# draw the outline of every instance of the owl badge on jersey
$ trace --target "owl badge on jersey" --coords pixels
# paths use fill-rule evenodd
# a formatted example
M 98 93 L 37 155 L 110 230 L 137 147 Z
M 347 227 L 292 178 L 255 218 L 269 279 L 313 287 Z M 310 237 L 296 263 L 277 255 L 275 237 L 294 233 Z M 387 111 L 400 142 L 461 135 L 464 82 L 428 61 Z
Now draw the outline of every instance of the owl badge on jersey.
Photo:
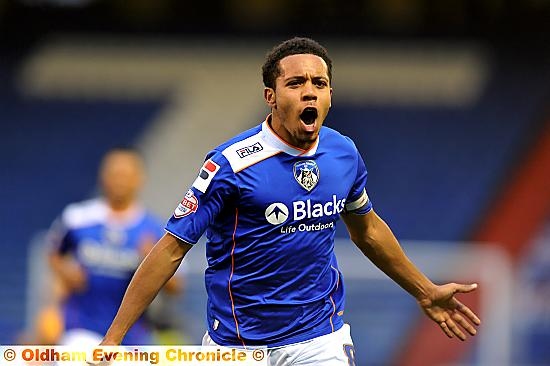
M 306 160 L 295 163 L 293 169 L 294 176 L 296 180 L 302 187 L 308 191 L 311 191 L 317 184 L 319 180 L 319 169 L 315 161 L 311 160 Z

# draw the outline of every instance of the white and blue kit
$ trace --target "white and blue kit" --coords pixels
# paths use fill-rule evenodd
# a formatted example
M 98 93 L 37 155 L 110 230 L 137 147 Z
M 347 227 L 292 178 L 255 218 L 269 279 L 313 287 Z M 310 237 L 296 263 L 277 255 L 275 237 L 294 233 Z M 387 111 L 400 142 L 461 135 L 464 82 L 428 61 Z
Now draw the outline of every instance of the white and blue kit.
M 103 199 L 93 199 L 87 201 L 71 204 L 63 212 L 50 231 L 50 237 L 55 251 L 61 254 L 70 254 L 83 269 L 87 277 L 86 288 L 81 292 L 72 292 L 64 302 L 62 307 L 66 331 L 77 330 L 86 330 L 102 336 L 106 332 L 118 309 L 130 280 L 142 259 L 140 246 L 149 243 L 155 243 L 163 234 L 162 226 L 156 218 L 141 208 L 136 210 L 125 220 L 118 220 L 111 217 L 110 209 Z M 130 329 L 126 335 L 123 344 L 131 345 L 152 344 L 151 331 L 144 318 L 140 318 Z
M 208 154 L 197 178 L 167 223 L 166 231 L 188 243 L 195 244 L 205 231 L 207 236 L 206 251 L 208 266 L 205 273 L 205 282 L 208 295 L 207 312 L 208 333 L 215 343 L 226 346 L 249 346 L 257 345 L 276 347 L 297 343 L 337 331 L 343 326 L 344 288 L 334 251 L 335 226 L 341 212 L 367 213 L 373 208 L 366 192 L 367 171 L 358 150 L 350 139 L 327 127 L 322 127 L 317 141 L 312 148 L 306 151 L 292 147 L 278 137 L 270 127 L 268 118 L 262 124 L 243 133 L 214 149 Z

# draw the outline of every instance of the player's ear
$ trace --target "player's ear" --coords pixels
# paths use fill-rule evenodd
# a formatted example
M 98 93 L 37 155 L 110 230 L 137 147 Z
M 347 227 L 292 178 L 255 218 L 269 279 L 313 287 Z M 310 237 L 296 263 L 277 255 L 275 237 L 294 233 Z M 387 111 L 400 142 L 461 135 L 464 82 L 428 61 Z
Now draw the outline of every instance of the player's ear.
M 334 89 L 330 88 L 330 98 L 329 109 L 332 105 L 332 102 L 333 90 Z
M 271 88 L 267 87 L 265 88 L 264 89 L 264 98 L 267 104 L 270 108 L 276 108 L 276 103 L 275 90 Z

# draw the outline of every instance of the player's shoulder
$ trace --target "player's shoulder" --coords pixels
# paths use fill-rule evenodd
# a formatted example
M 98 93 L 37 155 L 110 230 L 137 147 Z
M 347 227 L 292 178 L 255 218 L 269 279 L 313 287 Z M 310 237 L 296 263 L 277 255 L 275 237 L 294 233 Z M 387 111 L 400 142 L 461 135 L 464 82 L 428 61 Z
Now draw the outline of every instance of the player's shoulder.
M 357 150 L 356 146 L 352 139 L 348 136 L 343 134 L 340 132 L 330 127 L 326 126 L 321 126 L 320 137 L 322 141 L 322 145 L 328 146 L 331 148 L 337 147 L 345 149 L 349 149 L 349 151 L 354 152 Z
M 243 132 L 214 149 L 207 157 L 213 160 L 215 163 L 228 165 L 233 173 L 237 173 L 246 168 L 251 166 L 276 154 L 280 151 L 267 143 L 262 136 L 262 124 Z
M 105 222 L 108 212 L 107 207 L 104 201 L 98 198 L 87 200 L 70 204 L 64 209 L 61 218 L 64 225 L 69 229 L 76 229 L 84 227 L 91 226 Z
M 262 129 L 261 124 L 253 127 L 240 133 L 214 148 L 213 151 L 222 152 L 226 149 L 245 140 L 249 138 L 258 135 Z

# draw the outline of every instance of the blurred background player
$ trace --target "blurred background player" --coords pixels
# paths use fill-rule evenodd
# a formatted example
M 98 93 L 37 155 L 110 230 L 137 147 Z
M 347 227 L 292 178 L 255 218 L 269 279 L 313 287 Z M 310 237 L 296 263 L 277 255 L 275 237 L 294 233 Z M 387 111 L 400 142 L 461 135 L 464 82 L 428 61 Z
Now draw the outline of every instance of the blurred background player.
M 44 317 L 50 323 L 58 318 L 63 320 L 64 333 L 47 334 L 47 342 L 52 343 L 57 335 L 61 336 L 57 343 L 64 344 L 83 342 L 97 343 L 109 325 L 117 310 L 131 277 L 140 263 L 163 233 L 162 227 L 157 219 L 138 202 L 138 195 L 144 181 L 144 168 L 142 159 L 136 151 L 126 148 L 116 148 L 106 153 L 100 165 L 99 180 L 102 196 L 85 201 L 69 204 L 52 226 L 49 235 L 52 248 L 48 259 L 59 288 L 56 292 L 60 305 L 60 316 L 56 316 L 55 306 L 47 306 L 37 317 L 38 338 L 45 338 L 40 334 Z M 154 344 L 151 320 L 142 316 L 127 334 L 123 344 Z M 164 287 L 164 293 L 175 295 L 181 291 L 182 280 L 174 276 Z M 161 313 L 162 304 L 155 304 L 156 314 Z M 164 318 L 162 323 L 164 330 L 168 327 Z

